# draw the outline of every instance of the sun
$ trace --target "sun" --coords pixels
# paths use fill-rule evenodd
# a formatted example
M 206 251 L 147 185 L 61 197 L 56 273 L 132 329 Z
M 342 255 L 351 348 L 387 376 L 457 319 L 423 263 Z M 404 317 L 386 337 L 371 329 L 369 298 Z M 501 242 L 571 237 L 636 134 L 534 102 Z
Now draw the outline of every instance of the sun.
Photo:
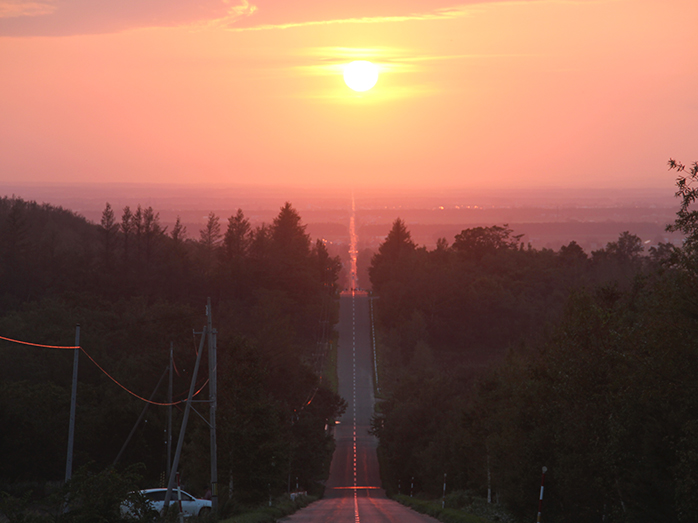
M 361 60 L 359 61 L 354 61 L 345 66 L 343 75 L 346 85 L 353 90 L 359 92 L 364 92 L 369 90 L 374 87 L 378 80 L 379 72 L 379 67 L 368 61 Z

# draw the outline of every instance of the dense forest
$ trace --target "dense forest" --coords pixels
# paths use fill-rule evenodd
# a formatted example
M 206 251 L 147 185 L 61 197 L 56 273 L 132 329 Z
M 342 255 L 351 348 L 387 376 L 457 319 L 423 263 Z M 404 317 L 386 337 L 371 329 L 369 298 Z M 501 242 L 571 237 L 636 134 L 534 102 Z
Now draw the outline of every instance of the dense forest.
M 127 207 L 117 212 L 107 203 L 100 224 L 94 224 L 67 210 L 14 197 L 0 199 L 0 337 L 54 346 L 74 346 L 75 326 L 80 323 L 80 355 L 74 469 L 90 475 L 112 466 L 145 404 L 123 389 L 148 399 L 168 367 L 170 346 L 174 348 L 175 444 L 196 357 L 199 335 L 206 321 L 207 297 L 212 299 L 213 326 L 218 331 L 218 459 L 220 504 L 229 512 L 237 506 L 257 503 L 298 484 L 301 489 L 319 493 L 334 447 L 328 423 L 344 411 L 345 403 L 322 378 L 324 357 L 333 340 L 330 327 L 336 320 L 336 281 L 342 264 L 320 242 L 312 243 L 296 210 L 286 203 L 272 223 L 253 227 L 240 209 L 224 223 L 212 212 L 203 228 L 191 239 L 179 221 L 168 232 L 152 207 Z M 66 460 L 73 350 L 50 349 L 0 341 L 0 490 L 19 495 L 31 489 L 37 497 L 63 480 Z M 115 468 L 118 473 L 139 462 L 140 487 L 161 486 L 167 463 L 167 406 L 151 405 Z M 204 421 L 192 413 L 180 466 L 183 485 L 195 495 L 202 495 L 209 480 L 209 429 Z M 207 398 L 206 371 L 201 371 L 197 383 L 201 399 Z M 152 398 L 158 403 L 167 401 L 167 379 Z M 200 369 L 208 369 L 204 353 Z
M 641 239 L 627 231 L 605 247 L 588 255 L 573 241 L 557 251 L 528 249 L 506 225 L 465 229 L 450 242 L 443 238 L 432 251 L 415 245 L 405 224 L 399 218 L 372 261 L 370 270 L 382 358 L 382 398 L 372 428 L 378 438 L 384 486 L 393 494 L 413 483 L 415 495 L 439 498 L 446 473 L 449 492 L 460 491 L 504 504 L 523 521 L 533 521 L 538 508 L 542 469 L 546 466 L 544 520 L 559 522 L 695 522 L 698 511 L 698 350 L 698 213 L 690 208 L 696 199 L 697 163 L 689 170 L 677 162 L 669 165 L 679 171 L 677 196 L 682 200 L 675 223 L 668 228 L 684 233 L 686 239 L 681 249 L 664 243 L 645 251 Z

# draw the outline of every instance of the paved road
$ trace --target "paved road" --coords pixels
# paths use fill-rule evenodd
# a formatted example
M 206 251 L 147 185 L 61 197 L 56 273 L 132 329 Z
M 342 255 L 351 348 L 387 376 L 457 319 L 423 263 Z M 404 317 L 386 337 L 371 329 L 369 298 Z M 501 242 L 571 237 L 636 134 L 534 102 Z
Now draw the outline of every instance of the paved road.
M 387 498 L 381 487 L 376 452 L 377 440 L 368 433 L 374 404 L 373 385 L 373 359 L 371 337 L 369 298 L 364 294 L 343 293 L 340 299 L 339 343 L 338 350 L 339 393 L 347 400 L 348 408 L 335 430 L 336 447 L 324 498 L 282 521 L 300 523 L 322 523 L 326 522 L 347 523 L 414 523 L 435 522 L 436 520 L 417 513 Z

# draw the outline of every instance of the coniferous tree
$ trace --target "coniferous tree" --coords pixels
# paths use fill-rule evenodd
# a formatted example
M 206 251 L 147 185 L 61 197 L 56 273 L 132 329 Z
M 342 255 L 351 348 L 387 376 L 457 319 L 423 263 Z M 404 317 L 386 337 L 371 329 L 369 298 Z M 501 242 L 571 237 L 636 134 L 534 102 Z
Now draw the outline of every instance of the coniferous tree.
M 136 259 L 135 261 L 137 270 L 140 270 L 142 259 L 142 247 L 143 225 L 143 211 L 141 205 L 138 203 L 136 211 L 132 216 L 131 221 L 136 251 Z
M 229 217 L 228 224 L 223 241 L 224 248 L 223 252 L 225 260 L 229 263 L 236 263 L 247 255 L 251 241 L 252 231 L 249 220 L 245 217 L 242 209 L 238 209 L 236 214 Z
M 221 232 L 220 219 L 214 212 L 210 212 L 204 228 L 200 229 L 200 233 L 199 244 L 201 249 L 204 273 L 207 277 L 211 276 L 215 269 L 216 255 L 222 236 Z
M 384 285 L 392 278 L 397 277 L 399 261 L 406 259 L 415 251 L 416 247 L 404 222 L 398 217 L 394 223 L 385 241 L 380 246 L 377 253 L 372 258 L 369 273 L 371 281 L 374 291 L 380 293 Z
M 107 202 L 100 221 L 100 229 L 103 239 L 103 249 L 104 265 L 108 272 L 113 266 L 113 259 L 117 244 L 117 234 L 119 227 L 116 221 L 114 212 L 109 202 Z
M 178 246 L 184 241 L 186 237 L 187 229 L 181 222 L 179 214 L 176 218 L 176 221 L 171 232 L 171 236 L 176 246 Z
M 129 206 L 125 206 L 123 210 L 120 226 L 120 230 L 123 236 L 123 264 L 125 269 L 128 268 L 129 262 L 130 264 L 129 250 L 134 229 L 133 220 L 133 214 Z
M 200 243 L 205 250 L 212 253 L 213 251 L 218 245 L 222 237 L 219 217 L 214 213 L 210 212 L 206 224 L 200 231 Z
M 151 206 L 143 210 L 142 221 L 142 233 L 146 265 L 149 266 L 152 258 L 153 252 L 156 247 L 159 240 L 166 232 L 167 227 L 163 228 L 160 223 L 159 214 L 155 212 Z

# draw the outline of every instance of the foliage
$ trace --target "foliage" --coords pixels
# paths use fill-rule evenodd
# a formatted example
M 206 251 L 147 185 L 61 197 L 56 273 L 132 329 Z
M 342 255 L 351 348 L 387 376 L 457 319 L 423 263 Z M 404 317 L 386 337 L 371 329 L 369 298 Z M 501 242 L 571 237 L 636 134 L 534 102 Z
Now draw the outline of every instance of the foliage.
M 395 496 L 396 500 L 418 512 L 426 514 L 435 518 L 444 523 L 490 523 L 490 519 L 472 514 L 460 509 L 446 507 L 442 509 L 440 501 L 425 500 L 411 497 L 405 495 Z
M 343 411 L 343 401 L 320 382 L 321 369 L 313 366 L 318 346 L 326 346 L 331 329 L 318 327 L 336 321 L 334 295 L 341 264 L 320 243 L 312 244 L 298 213 L 287 202 L 273 223 L 253 228 L 241 210 L 227 220 L 227 229 L 223 232 L 219 217 L 211 213 L 198 241 L 188 239 L 180 221 L 168 235 L 153 207 L 125 207 L 119 214 L 107 202 L 99 225 L 91 224 L 69 211 L 15 198 L 0 199 L 0 335 L 50 345 L 73 345 L 75 323 L 82 325 L 74 460 L 77 467 L 92 461 L 99 471 L 110 467 L 144 406 L 143 402 L 118 387 L 93 362 L 98 363 L 114 379 L 139 396 L 166 402 L 166 386 L 153 390 L 168 366 L 170 344 L 175 348 L 174 400 L 181 400 L 190 383 L 198 338 L 192 341 L 192 329 L 200 330 L 206 298 L 211 296 L 219 343 L 219 479 L 221 504 L 262 499 L 285 491 L 290 472 L 310 491 L 324 475 L 333 445 L 324 425 Z M 49 350 L 4 343 L 0 341 L 0 453 L 5 456 L 0 473 L 0 486 L 24 481 L 42 482 L 62 479 L 65 456 L 73 350 Z M 144 462 L 142 486 L 158 484 L 168 459 L 163 430 L 167 425 L 168 408 L 151 404 L 117 466 Z M 208 427 L 196 416 L 191 417 L 180 467 L 184 480 L 195 494 L 208 483 Z M 204 372 L 197 378 L 202 395 L 206 395 Z M 174 424 L 177 428 L 182 411 L 174 410 Z M 204 353 L 200 368 L 206 368 L 208 356 Z
M 251 511 L 247 511 L 236 515 L 222 521 L 222 523 L 275 523 L 281 518 L 292 514 L 305 507 L 319 498 L 312 496 L 296 496 L 293 500 L 288 496 L 284 496 L 273 500 L 272 505 L 267 507 L 261 508 Z
M 617 259 L 611 255 L 591 263 L 576 243 L 572 242 L 557 253 L 550 250 L 521 249 L 511 230 L 498 226 L 464 230 L 457 236 L 461 239 L 448 248 L 444 242 L 434 250 L 410 247 L 409 234 L 398 220 L 386 241 L 374 258 L 371 269 L 373 288 L 382 296 L 377 308 L 377 319 L 384 331 L 387 344 L 392 347 L 391 356 L 396 364 L 409 364 L 418 341 L 428 345 L 439 358 L 448 358 L 450 354 L 459 359 L 467 352 L 469 365 L 481 365 L 502 357 L 507 347 L 521 338 L 539 335 L 545 325 L 558 319 L 568 290 L 573 287 L 609 281 L 616 275 Z M 406 246 L 382 249 L 386 245 L 397 242 L 401 237 Z M 624 278 L 642 267 L 634 266 L 629 270 L 623 266 Z M 382 252 L 402 253 L 390 256 Z
M 140 499 L 136 492 L 137 485 L 141 478 L 137 471 L 137 467 L 129 467 L 122 473 L 117 473 L 114 469 L 108 468 L 96 473 L 91 472 L 88 467 L 84 466 L 79 469 L 61 491 L 63 497 L 61 505 L 69 508 L 61 517 L 61 521 L 72 523 L 112 522 L 133 520 L 137 521 L 148 515 L 144 509 L 144 500 Z M 132 501 L 141 508 L 134 516 L 126 516 L 121 513 L 121 506 L 124 501 Z
M 372 286 L 374 291 L 381 293 L 383 286 L 389 282 L 391 278 L 390 271 L 400 266 L 400 263 L 414 253 L 416 247 L 406 226 L 402 220 L 398 218 L 394 223 L 392 228 L 385 240 L 380 246 L 378 251 L 372 258 L 369 273 Z
M 683 163 L 670 159 L 668 163 L 669 169 L 678 172 L 676 183 L 677 189 L 676 195 L 680 200 L 680 206 L 675 222 L 667 227 L 667 231 L 681 231 L 685 236 L 683 248 L 674 252 L 672 261 L 694 274 L 698 272 L 698 228 L 698 210 L 693 208 L 698 196 L 698 188 L 696 184 L 698 180 L 698 162 L 694 162 L 688 169 Z
M 445 239 L 432 251 L 414 246 L 391 261 L 377 256 L 380 297 L 375 303 L 381 344 L 388 367 L 381 387 L 386 396 L 373 420 L 373 431 L 379 438 L 383 480 L 389 492 L 403 491 L 413 480 L 415 493 L 438 497 L 444 472 L 448 474 L 449 489 L 467 489 L 482 498 L 489 487 L 520 519 L 532 518 L 537 508 L 541 466 L 548 467 L 543 516 L 550 521 L 691 521 L 698 508 L 694 485 L 698 484 L 698 399 L 694 376 L 698 371 L 698 359 L 694 339 L 698 331 L 697 258 L 689 240 L 681 250 L 663 244 L 644 254 L 640 239 L 628 231 L 589 257 L 574 241 L 557 252 L 521 247 L 510 229 L 496 226 L 462 231 L 450 247 Z M 687 215 L 679 211 L 675 230 L 696 234 Z M 697 194 L 686 190 L 680 183 L 687 204 L 693 203 Z M 402 239 L 410 235 L 400 227 Z
M 686 167 L 683 163 L 670 159 L 668 163 L 669 169 L 677 171 L 679 174 L 676 181 L 677 189 L 676 196 L 681 200 L 679 209 L 675 223 L 667 228 L 667 230 L 674 231 L 680 231 L 684 233 L 688 242 L 694 242 L 698 241 L 698 211 L 690 208 L 698 198 L 698 188 L 694 185 L 698 179 L 698 162 L 694 162 L 689 168 L 687 174 L 681 174 L 686 172 Z
M 89 466 L 81 467 L 66 484 L 43 500 L 34 500 L 31 491 L 27 492 L 20 498 L 16 498 L 3 491 L 0 500 L 0 513 L 3 513 L 10 523 L 46 523 L 53 521 L 60 523 L 92 523 L 96 522 L 115 523 L 134 523 L 152 520 L 152 511 L 147 504 L 147 500 L 136 490 L 141 478 L 139 471 L 142 467 L 137 465 L 129 467 L 122 472 L 109 468 L 94 473 Z M 121 506 L 127 501 L 133 509 L 130 513 L 122 513 Z
M 493 255 L 502 250 L 511 249 L 516 249 L 522 235 L 512 235 L 513 231 L 506 226 L 501 227 L 496 225 L 491 227 L 478 227 L 464 230 L 455 237 L 452 248 L 463 256 L 479 262 L 487 255 Z M 445 243 L 440 246 L 437 245 L 437 250 L 445 250 Z
M 47 520 L 40 515 L 33 513 L 32 508 L 32 491 L 24 493 L 19 499 L 6 492 L 2 491 L 0 494 L 0 512 L 6 519 L 8 523 L 41 523 Z

